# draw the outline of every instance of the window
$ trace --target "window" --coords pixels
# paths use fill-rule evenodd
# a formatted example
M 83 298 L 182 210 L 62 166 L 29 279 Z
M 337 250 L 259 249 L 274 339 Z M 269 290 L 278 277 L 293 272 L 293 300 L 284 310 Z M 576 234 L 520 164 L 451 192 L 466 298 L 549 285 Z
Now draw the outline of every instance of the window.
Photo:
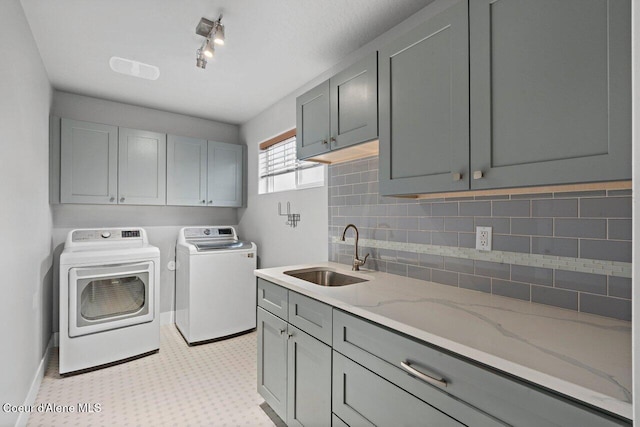
M 261 144 L 259 158 L 259 194 L 323 186 L 325 181 L 325 165 L 319 163 L 296 160 L 296 143 L 295 128 Z

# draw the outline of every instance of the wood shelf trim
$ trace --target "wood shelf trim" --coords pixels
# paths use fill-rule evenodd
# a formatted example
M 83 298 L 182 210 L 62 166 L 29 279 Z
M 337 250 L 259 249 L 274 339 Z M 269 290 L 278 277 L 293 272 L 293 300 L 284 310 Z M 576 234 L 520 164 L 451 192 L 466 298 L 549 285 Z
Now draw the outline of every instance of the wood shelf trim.
M 390 196 L 392 197 L 422 199 L 446 198 L 480 196 L 503 195 L 535 194 L 589 191 L 606 190 L 623 190 L 632 188 L 632 181 L 618 181 L 595 183 L 569 184 L 562 185 L 531 187 L 509 188 L 498 189 L 476 190 L 440 193 L 411 195 L 403 196 Z
M 286 140 L 295 136 L 296 136 L 296 127 L 290 130 L 276 136 L 259 144 L 260 150 L 264 150 L 276 144 Z

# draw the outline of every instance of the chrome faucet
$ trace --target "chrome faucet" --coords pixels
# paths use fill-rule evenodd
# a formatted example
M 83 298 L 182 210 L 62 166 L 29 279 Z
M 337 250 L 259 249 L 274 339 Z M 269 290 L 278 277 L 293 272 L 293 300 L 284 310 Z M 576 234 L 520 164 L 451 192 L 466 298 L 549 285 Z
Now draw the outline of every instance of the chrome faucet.
M 349 228 L 353 228 L 355 231 L 355 245 L 354 243 L 355 252 L 353 260 L 352 269 L 354 271 L 359 271 L 360 266 L 364 265 L 369 255 L 368 253 L 363 260 L 359 259 L 358 252 L 358 247 L 359 233 L 357 227 L 353 224 L 348 224 L 343 231 L 341 240 L 345 242 L 345 236 L 346 232 Z

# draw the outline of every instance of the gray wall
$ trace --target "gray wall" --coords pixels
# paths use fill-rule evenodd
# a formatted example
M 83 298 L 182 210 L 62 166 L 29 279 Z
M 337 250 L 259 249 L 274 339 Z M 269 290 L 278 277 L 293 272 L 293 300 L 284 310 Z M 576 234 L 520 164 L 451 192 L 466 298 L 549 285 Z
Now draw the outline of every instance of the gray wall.
M 295 98 L 371 53 L 399 35 L 449 6 L 447 0 L 437 0 L 401 23 L 349 55 L 329 70 L 318 70 L 319 75 L 314 79 L 285 97 L 241 126 L 240 133 L 240 141 L 247 145 L 248 168 L 247 179 L 247 208 L 239 210 L 239 226 L 242 237 L 257 242 L 261 267 L 319 262 L 327 260 L 327 187 L 262 195 L 258 195 L 258 166 L 259 144 L 264 141 L 296 126 Z M 284 218 L 276 216 L 278 202 L 286 203 L 290 201 L 293 211 L 301 214 L 301 220 L 297 228 L 293 229 L 284 225 Z
M 0 211 L 0 233 L 3 243 L 0 249 L 0 264 L 2 272 L 0 307 L 0 324 L 3 328 L 0 355 L 0 403 L 23 404 L 51 336 L 52 264 L 52 223 L 47 191 L 48 185 L 48 119 L 51 100 L 51 90 L 46 73 L 20 3 L 16 0 L 6 0 L 2 2 L 0 49 L 2 61 L 0 68 L 0 196 L 2 200 Z M 0 410 L 0 425 L 13 425 L 18 414 L 7 414 Z
M 58 260 L 68 231 L 77 228 L 142 226 L 146 230 L 151 244 L 159 247 L 161 251 L 160 298 L 160 310 L 165 322 L 174 306 L 175 272 L 168 269 L 167 262 L 175 257 L 175 245 L 178 231 L 182 226 L 197 225 L 235 225 L 237 221 L 237 209 L 231 208 L 158 206 L 127 206 L 55 204 L 58 191 L 59 174 L 55 170 L 59 160 L 57 147 L 53 145 L 52 168 L 52 203 L 54 259 L 53 315 L 53 330 L 58 332 Z M 231 143 L 238 143 L 238 126 L 147 108 L 63 92 L 54 91 L 51 115 L 61 117 L 133 128 Z
M 353 255 L 353 244 L 337 242 L 346 224 L 353 223 L 360 229 L 361 254 L 372 253 L 366 267 L 382 271 L 549 305 L 631 321 L 631 190 L 608 190 L 571 193 L 558 193 L 459 197 L 425 200 L 382 197 L 378 194 L 378 158 L 365 159 L 330 166 L 329 208 L 330 260 L 350 265 Z M 491 226 L 493 230 L 493 252 L 475 251 L 475 226 Z

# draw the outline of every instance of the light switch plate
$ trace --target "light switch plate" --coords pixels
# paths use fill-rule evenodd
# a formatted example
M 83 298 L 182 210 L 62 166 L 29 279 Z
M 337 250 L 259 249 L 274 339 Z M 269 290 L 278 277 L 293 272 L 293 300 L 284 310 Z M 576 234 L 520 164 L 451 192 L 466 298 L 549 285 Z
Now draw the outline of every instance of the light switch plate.
M 492 251 L 492 227 L 476 227 L 476 249 L 482 251 Z

